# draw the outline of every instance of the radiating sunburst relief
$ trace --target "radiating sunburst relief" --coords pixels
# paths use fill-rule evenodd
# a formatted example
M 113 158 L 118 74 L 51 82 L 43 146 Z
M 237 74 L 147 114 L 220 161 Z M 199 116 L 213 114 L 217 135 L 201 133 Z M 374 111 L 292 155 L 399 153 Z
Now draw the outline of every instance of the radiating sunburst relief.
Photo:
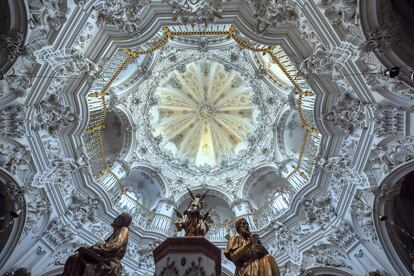
M 238 72 L 230 70 L 217 62 L 208 60 L 189 63 L 178 70 L 172 71 L 154 92 L 159 99 L 158 104 L 151 109 L 153 133 L 154 137 L 162 137 L 161 148 L 172 151 L 176 158 L 181 160 L 188 159 L 190 164 L 198 166 L 208 165 L 214 167 L 226 156 L 237 154 L 241 150 L 247 148 L 246 137 L 254 128 L 257 114 L 257 107 L 252 103 L 253 90 L 244 80 Z

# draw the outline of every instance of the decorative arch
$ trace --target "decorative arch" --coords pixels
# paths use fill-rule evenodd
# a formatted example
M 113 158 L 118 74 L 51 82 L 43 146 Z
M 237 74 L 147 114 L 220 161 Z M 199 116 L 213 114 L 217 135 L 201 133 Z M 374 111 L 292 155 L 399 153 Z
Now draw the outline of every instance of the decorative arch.
M 224 201 L 229 205 L 227 206 L 231 206 L 232 198 L 231 196 L 227 194 L 222 190 L 218 187 L 208 186 L 197 186 L 193 187 L 189 187 L 193 193 L 195 193 L 199 192 L 204 188 L 209 190 L 208 195 L 212 195 L 222 199 Z M 181 192 L 181 193 L 177 195 L 176 200 L 177 205 L 180 206 L 185 200 L 190 198 L 190 196 L 187 191 L 186 189 L 182 191 Z
M 275 192 L 274 188 L 276 188 L 278 183 L 283 183 L 284 181 L 283 177 L 280 174 L 275 166 L 270 165 L 266 165 L 257 168 L 249 174 L 242 185 L 241 194 L 242 198 L 250 199 L 252 203 L 256 205 L 256 208 L 260 207 L 260 202 L 264 203 L 264 195 Z M 267 186 L 258 187 L 263 184 Z M 254 193 L 255 198 L 252 197 Z
M 347 269 L 342 269 L 331 267 L 313 267 L 308 269 L 307 269 L 305 274 L 311 276 L 350 276 L 355 275 L 351 272 L 346 270 Z
M 0 167 L 0 216 L 5 218 L 0 223 L 0 229 L 3 230 L 0 236 L 0 267 L 3 267 L 8 260 L 17 245 L 23 230 L 26 218 L 26 204 L 20 182 L 4 169 Z
M 131 117 L 125 109 L 119 106 L 108 111 L 105 117 L 105 127 L 103 130 L 103 141 L 104 145 L 105 155 L 109 160 L 118 158 L 121 159 L 125 159 L 129 155 L 131 155 L 132 147 L 133 136 L 132 125 L 130 118 Z M 111 143 L 106 142 L 111 140 Z
M 373 205 L 373 218 L 374 224 L 378 237 L 386 255 L 394 268 L 400 275 L 408 275 L 413 273 L 412 268 L 413 263 L 409 264 L 407 262 L 406 253 L 402 248 L 400 239 L 397 231 L 401 231 L 401 229 L 397 229 L 399 221 L 394 221 L 398 218 L 395 217 L 394 210 L 396 207 L 396 202 L 401 192 L 402 179 L 411 173 L 414 173 L 414 160 L 411 160 L 396 167 L 382 179 L 377 187 Z M 394 222 L 397 226 L 393 226 Z
M 122 122 L 125 129 L 126 133 L 124 140 L 123 149 L 122 147 L 123 158 L 124 160 L 128 160 L 131 158 L 133 153 L 134 145 L 136 141 L 134 130 L 134 122 L 131 114 L 129 110 L 122 104 L 118 104 L 113 110 L 118 114 L 121 119 Z
M 144 166 L 136 166 L 130 169 L 129 175 L 121 179 L 121 180 L 125 187 L 131 195 L 135 196 L 136 200 L 142 205 L 146 207 L 147 209 L 151 209 L 155 207 L 161 198 L 168 194 L 169 194 L 168 187 L 166 184 L 164 179 L 159 172 L 159 171 L 149 166 Z

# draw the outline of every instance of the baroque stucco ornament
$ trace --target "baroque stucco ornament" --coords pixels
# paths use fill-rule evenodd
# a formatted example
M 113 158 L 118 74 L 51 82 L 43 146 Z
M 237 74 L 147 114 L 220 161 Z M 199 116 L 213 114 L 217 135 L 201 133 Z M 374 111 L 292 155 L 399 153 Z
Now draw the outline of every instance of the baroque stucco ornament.
M 267 237 L 281 236 L 269 245 L 269 252 L 277 258 L 285 275 L 296 275 L 315 267 L 349 275 L 363 275 L 375 270 L 387 271 L 392 275 L 405 275 L 403 270 L 396 271 L 383 253 L 384 245 L 374 226 L 371 206 L 374 195 L 380 200 L 387 196 L 387 186 L 376 187 L 379 180 L 413 159 L 412 137 L 404 137 L 412 131 L 406 120 L 412 114 L 413 89 L 409 84 L 377 74 L 364 74 L 384 70 L 381 58 L 389 52 L 388 39 L 399 40 L 394 31 L 387 28 L 381 33 L 372 29 L 365 33 L 359 15 L 368 11 L 359 8 L 363 4 L 374 1 L 338 0 L 310 0 L 306 1 L 263 1 L 259 3 L 273 3 L 271 8 L 265 5 L 257 9 L 257 17 L 244 15 L 256 1 L 245 2 L 240 7 L 224 5 L 226 22 L 240 22 L 244 26 L 256 26 L 260 20 L 260 28 L 288 44 L 305 46 L 301 52 L 291 49 L 298 65 L 304 56 L 302 76 L 317 84 L 314 76 L 322 75 L 330 90 L 323 92 L 325 85 L 319 85 L 316 119 L 329 114 L 320 124 L 327 131 L 320 154 L 320 164 L 308 178 L 315 189 L 308 189 L 310 201 L 303 207 L 304 199 L 299 194 L 289 206 L 291 212 L 277 217 L 272 212 L 258 224 Z M 0 135 L 5 142 L 1 157 L 4 164 L 22 184 L 28 202 L 26 223 L 15 252 L 6 262 L 6 269 L 10 269 L 19 259 L 23 265 L 31 266 L 34 275 L 57 271 L 67 257 L 79 244 L 92 243 L 109 233 L 107 206 L 119 210 L 127 206 L 109 200 L 103 192 L 88 198 L 72 194 L 73 190 L 99 191 L 105 185 L 110 185 L 106 174 L 98 184 L 90 178 L 90 167 L 94 167 L 94 158 L 83 158 L 78 135 L 88 111 L 83 104 L 84 74 L 94 62 L 104 65 L 98 70 L 106 81 L 119 63 L 107 72 L 102 70 L 110 57 L 95 54 L 107 52 L 114 44 L 110 34 L 123 30 L 119 37 L 144 30 L 148 36 L 142 36 L 144 48 L 151 44 L 147 38 L 154 32 L 141 28 L 148 19 L 155 24 L 175 24 L 171 18 L 157 18 L 165 9 L 144 4 L 138 10 L 129 5 L 137 1 L 109 1 L 83 0 L 69 1 L 67 7 L 58 0 L 41 1 L 29 0 L 31 30 L 27 34 L 25 45 L 11 71 L 6 73 L 0 88 L 0 104 L 5 107 L 0 115 Z M 196 172 L 162 151 L 150 132 L 147 107 L 158 103 L 153 90 L 172 68 L 172 64 L 186 64 L 205 55 L 231 66 L 242 68 L 245 79 L 253 79 L 252 88 L 260 96 L 253 98 L 261 113 L 278 117 L 277 110 L 287 108 L 287 97 L 274 87 L 269 88 L 262 80 L 269 80 L 265 70 L 254 68 L 250 64 L 249 55 L 237 48 L 215 51 L 227 41 L 197 40 L 188 36 L 171 42 L 186 46 L 179 49 L 167 46 L 156 56 L 146 57 L 136 74 L 110 89 L 133 114 L 134 143 L 139 144 L 130 153 L 126 161 L 132 167 L 142 165 L 155 166 L 173 191 L 168 195 L 175 200 L 186 186 L 209 185 L 233 198 L 242 197 L 238 192 L 246 176 L 265 163 L 274 165 L 278 170 L 288 172 L 297 156 L 275 161 L 280 154 L 276 141 L 279 129 L 265 133 L 262 129 L 272 129 L 277 122 L 266 115 L 259 119 L 257 137 L 247 137 L 253 151 L 243 154 L 244 164 L 225 159 L 217 171 L 201 168 Z M 126 273 L 152 274 L 153 263 L 151 255 L 152 243 L 167 232 L 157 232 L 157 225 L 166 217 L 154 216 L 150 224 L 140 218 L 140 226 L 131 230 L 130 253 L 126 255 Z M 54 54 L 67 53 L 63 64 L 45 61 L 36 66 L 33 51 L 46 50 L 48 45 L 53 45 Z M 290 3 L 285 16 L 277 17 L 273 4 Z M 98 27 L 94 16 L 105 15 L 107 9 L 109 16 L 97 19 L 103 25 L 115 25 L 116 29 Z M 74 113 L 80 120 L 63 120 L 59 113 Z M 283 33 L 288 28 L 298 35 L 294 41 Z M 37 119 L 44 113 L 51 113 L 44 125 Z M 279 220 L 286 227 L 263 226 Z M 48 101 L 50 95 L 58 96 L 59 104 Z M 203 108 L 204 117 L 210 117 L 209 108 Z M 235 207 L 235 213 L 251 209 Z M 218 238 L 220 231 L 213 230 L 211 235 Z M 56 210 L 69 210 L 57 217 Z M 314 220 L 313 216 L 321 216 L 321 224 Z M 111 38 L 97 42 L 100 35 Z M 367 205 L 353 197 L 355 192 Z M 95 215 L 86 206 L 99 210 Z M 130 47 L 139 46 L 130 40 Z M 129 95 L 126 91 L 141 91 Z M 367 12 L 374 13 L 378 10 L 372 8 Z M 104 200 L 96 203 L 95 196 Z M 190 31 L 190 26 L 179 26 Z M 62 29 L 71 31 L 62 35 Z M 193 55 L 190 49 L 200 51 Z M 61 229 L 55 225 L 58 218 Z
M 161 136 L 161 147 L 172 152 L 177 159 L 183 156 L 189 159 L 191 165 L 201 166 L 203 165 L 216 166 L 227 156 L 234 154 L 246 147 L 246 137 L 253 129 L 257 112 L 252 100 L 253 91 L 237 72 L 226 69 L 220 64 L 214 61 L 205 60 L 200 62 L 190 63 L 178 70 L 174 70 L 157 90 L 154 94 L 159 100 L 152 110 L 153 117 L 152 123 L 155 137 Z
M 218 18 L 222 18 L 221 13 L 223 4 L 227 0 L 164 0 L 173 10 L 174 20 L 178 20 L 184 24 L 205 24 L 213 22 Z

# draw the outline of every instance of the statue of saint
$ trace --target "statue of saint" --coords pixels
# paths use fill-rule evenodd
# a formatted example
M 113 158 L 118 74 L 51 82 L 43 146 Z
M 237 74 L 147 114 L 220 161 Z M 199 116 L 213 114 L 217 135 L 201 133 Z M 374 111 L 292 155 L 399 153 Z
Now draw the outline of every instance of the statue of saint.
M 210 209 L 203 215 L 200 214 L 200 210 L 202 209 L 203 205 L 202 201 L 206 194 L 207 194 L 208 190 L 204 190 L 200 193 L 194 195 L 191 190 L 187 188 L 188 191 L 192 199 L 188 207 L 182 215 L 178 210 L 174 209 L 176 213 L 178 218 L 175 222 L 175 224 L 177 231 L 185 230 L 185 236 L 205 236 L 209 229 L 208 225 L 206 221 L 209 215 Z
M 249 229 L 249 225 L 246 219 L 242 218 L 235 221 L 236 230 L 239 235 L 230 237 L 227 244 L 224 254 L 228 259 L 234 263 L 236 267 L 235 276 L 279 276 L 280 274 L 276 263 L 274 259 L 262 244 L 257 234 L 252 234 Z
M 63 276 L 79 276 L 77 275 L 99 276 L 104 275 L 117 276 L 121 275 L 122 270 L 121 261 L 125 254 L 127 249 L 129 227 L 132 221 L 132 217 L 126 213 L 122 213 L 116 218 L 111 225 L 113 228 L 113 232 L 105 241 L 105 243 L 101 243 L 88 247 L 80 247 L 75 255 L 70 256 L 66 262 L 64 268 Z

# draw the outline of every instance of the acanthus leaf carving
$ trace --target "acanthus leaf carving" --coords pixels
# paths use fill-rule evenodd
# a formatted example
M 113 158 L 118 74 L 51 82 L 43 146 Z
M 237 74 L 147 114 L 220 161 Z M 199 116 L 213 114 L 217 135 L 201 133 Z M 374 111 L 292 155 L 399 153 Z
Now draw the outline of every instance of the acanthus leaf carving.
M 54 50 L 52 46 L 46 46 L 39 50 L 34 52 L 34 56 L 36 57 L 36 61 L 40 64 L 47 64 L 51 66 L 59 75 L 68 77 L 69 76 L 76 76 L 87 72 L 89 76 L 94 76 L 99 70 L 99 66 L 84 56 L 81 51 L 69 48 Z
M 0 166 L 4 167 L 7 170 L 12 174 L 18 176 L 24 183 L 24 178 L 30 170 L 29 165 L 31 159 L 30 152 L 25 146 L 21 145 L 14 145 L 10 143 L 0 143 Z
M 333 207 L 332 196 L 329 194 L 320 196 L 309 199 L 305 199 L 303 203 L 305 207 L 304 209 L 306 221 L 306 223 L 310 224 L 314 224 L 314 223 L 318 225 L 322 228 L 328 224 L 337 216 L 335 212 L 335 208 Z
M 373 106 L 374 111 L 375 115 L 375 127 L 374 132 L 377 137 L 388 136 L 404 136 L 405 126 L 405 112 L 401 108 L 390 105 L 377 105 L 379 104 Z
M 60 0 L 38 0 L 40 1 L 32 0 L 29 1 L 30 17 L 30 29 L 37 29 L 46 36 L 52 31 L 59 31 L 67 19 L 68 8 L 66 7 L 66 3 Z
M 264 32 L 268 27 L 275 27 L 279 23 L 289 22 L 293 21 L 299 17 L 298 12 L 295 6 L 289 3 L 285 0 L 271 0 L 259 1 L 249 0 L 248 2 L 249 6 L 253 9 L 253 16 L 256 20 L 256 30 L 260 33 Z
M 352 214 L 356 219 L 359 227 L 363 234 L 370 238 L 370 239 L 375 245 L 379 246 L 379 242 L 378 237 L 376 233 L 372 216 L 373 212 L 371 208 L 366 204 L 370 204 L 371 200 L 372 200 L 373 196 L 369 196 L 369 193 L 364 192 L 356 198 L 353 202 L 351 206 L 351 210 Z
M 99 199 L 89 196 L 82 195 L 80 192 L 73 191 L 71 196 L 72 200 L 71 204 L 68 208 L 67 217 L 71 218 L 71 221 L 78 227 L 80 227 L 88 222 L 93 223 L 97 223 L 97 210 L 99 203 Z
M 12 62 L 20 56 L 22 56 L 27 55 L 28 51 L 27 47 L 24 44 L 24 34 L 20 32 L 15 32 L 15 33 L 8 35 L 1 34 L 0 37 L 0 47 L 7 49 L 8 58 L 9 62 Z
M 64 224 L 64 223 L 60 217 L 58 217 L 49 223 L 47 230 L 43 235 L 43 237 L 47 240 L 54 246 L 58 248 L 61 246 L 74 240 L 76 236 L 74 232 L 72 232 L 68 226 Z
M 216 0 L 212 1 L 204 0 L 198 0 L 194 1 L 186 0 L 163 0 L 173 9 L 174 20 L 177 20 L 184 24 L 207 24 L 213 22 L 218 18 L 222 18 L 221 15 L 222 7 L 225 0 Z
M 336 228 L 336 229 L 331 232 L 328 237 L 327 240 L 333 244 L 337 245 L 340 248 L 345 251 L 349 250 L 354 245 L 358 242 L 358 240 L 357 236 L 354 231 L 352 226 L 351 223 L 350 223 L 346 221 L 342 221 Z
M 374 171 L 380 169 L 383 171 L 378 174 L 386 174 L 396 167 L 401 164 L 409 161 L 414 158 L 414 138 L 410 136 L 408 136 L 401 138 L 397 138 L 384 145 L 376 145 L 372 151 L 371 155 L 372 157 L 371 162 L 371 171 Z
M 25 117 L 27 109 L 25 106 L 10 106 L 6 108 L 1 110 L 0 111 L 0 137 L 22 138 L 25 134 L 25 124 L 26 120 Z
M 363 123 L 364 123 L 366 117 L 365 104 L 361 103 L 361 101 L 352 97 L 349 93 L 344 93 L 339 96 L 334 105 L 329 113 L 325 114 L 324 120 L 333 124 L 340 127 L 347 135 L 351 134 L 358 128 L 364 127 Z
M 321 242 L 312 246 L 309 250 L 306 250 L 303 254 L 303 259 L 302 268 L 318 267 L 320 266 L 324 267 L 328 266 L 333 267 L 341 267 L 351 269 L 352 271 L 352 267 L 347 264 L 348 257 L 339 250 L 334 247 L 334 246 L 327 244 Z
M 44 129 L 48 131 L 51 136 L 56 137 L 62 129 L 77 120 L 77 116 L 72 112 L 70 107 L 62 104 L 58 97 L 54 95 L 50 95 L 47 99 L 41 101 L 36 107 L 36 113 L 34 119 L 34 124 L 33 129 L 37 130 Z
M 119 30 L 127 32 L 133 34 L 139 34 L 141 31 L 139 26 L 142 21 L 142 11 L 150 4 L 150 0 L 132 0 L 128 1 L 124 0 L 119 1 L 105 0 L 104 2 L 103 9 L 99 11 L 97 18 L 97 23 L 99 26 L 108 25 L 116 26 Z

